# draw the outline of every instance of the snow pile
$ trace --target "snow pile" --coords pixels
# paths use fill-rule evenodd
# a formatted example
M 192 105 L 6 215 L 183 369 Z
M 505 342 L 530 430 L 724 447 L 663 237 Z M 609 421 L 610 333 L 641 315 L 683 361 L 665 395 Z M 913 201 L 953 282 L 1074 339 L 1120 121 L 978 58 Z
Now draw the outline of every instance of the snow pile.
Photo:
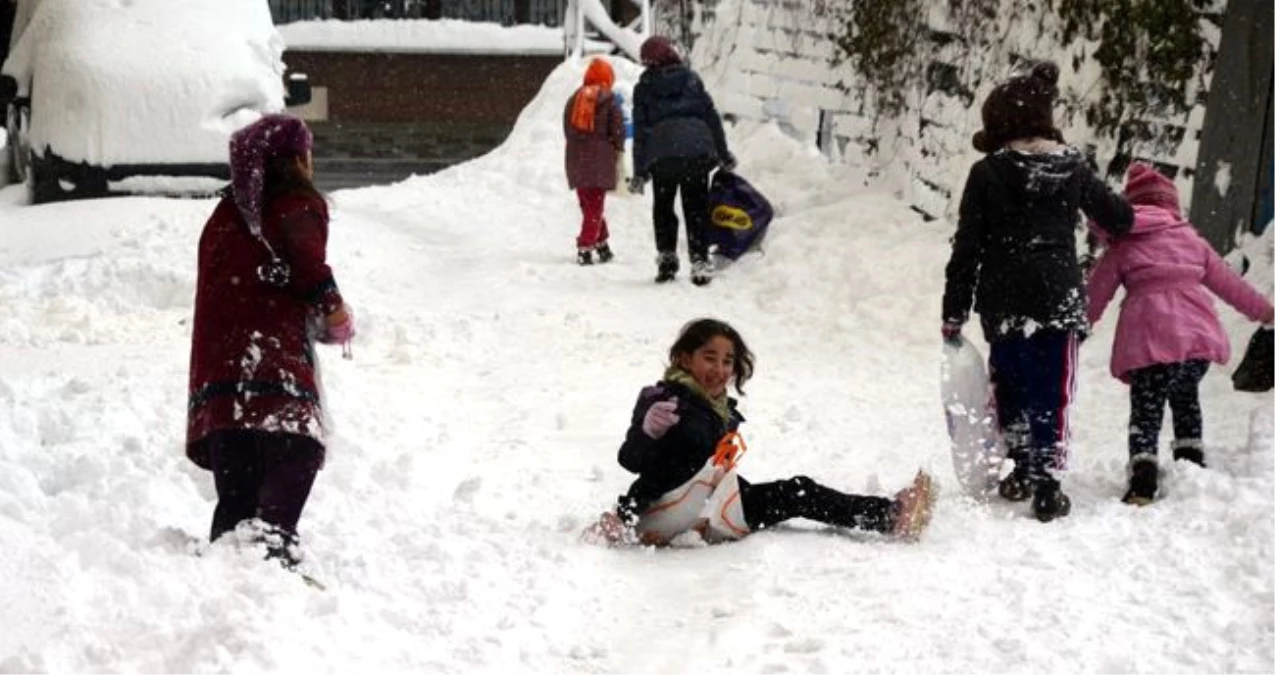
M 1227 366 L 1211 369 L 1202 389 L 1210 467 L 1164 464 L 1164 497 L 1145 509 L 1122 505 L 1128 390 L 1105 372 L 1115 321 L 1104 322 L 1082 351 L 1071 473 L 1064 482 L 1076 505 L 1070 518 L 1042 526 L 1021 505 L 969 503 L 956 493 L 938 393 L 939 300 L 952 223 L 924 222 L 895 197 L 862 189 L 863 176 L 831 165 L 772 125 L 729 128 L 741 172 L 780 207 L 763 255 L 746 256 L 707 287 L 655 283 L 649 195 L 608 200 L 615 263 L 583 269 L 572 262 L 580 211 L 562 176 L 561 108 L 584 68 L 569 62 L 551 76 L 505 146 L 476 161 L 398 185 L 335 193 L 329 258 L 361 322 L 351 362 L 321 347 L 327 406 L 335 424 L 329 455 L 300 526 L 323 593 L 229 542 L 202 546 L 215 500 L 211 478 L 182 458 L 195 243 L 213 202 L 130 198 L 25 208 L 0 195 L 0 543 L 1 671 L 172 671 L 320 670 L 634 672 L 1271 671 L 1275 666 L 1275 508 L 1271 396 L 1230 392 Z M 805 474 L 844 490 L 888 495 L 924 464 L 947 487 L 927 538 L 915 546 L 795 522 L 731 545 L 675 550 L 611 550 L 583 545 L 578 533 L 628 485 L 614 458 L 639 388 L 660 376 L 667 348 L 683 322 L 707 314 L 734 322 L 757 354 L 758 371 L 742 403 L 749 448 L 740 471 L 753 481 Z M 1233 340 L 1252 327 L 1224 308 Z M 633 82 L 632 65 L 617 61 L 620 79 Z
M 1243 272 L 1246 279 L 1269 298 L 1275 297 L 1275 223 L 1268 223 L 1259 236 L 1244 232 L 1239 238 L 1239 246 L 1227 257 L 1237 269 Z
M 472 22 L 456 20 L 407 19 L 403 20 L 315 20 L 290 23 L 278 27 L 289 49 L 313 51 L 361 51 L 439 53 L 557 55 L 564 53 L 563 29 L 544 26 L 523 25 L 508 27 L 495 23 Z
M 272 25 L 267 5 L 256 0 L 42 0 L 4 65 L 3 72 L 17 78 L 21 92 L 32 96 L 31 147 L 40 154 L 48 148 L 69 161 L 104 165 L 139 163 L 224 163 L 229 134 L 266 111 L 283 109 L 283 42 Z

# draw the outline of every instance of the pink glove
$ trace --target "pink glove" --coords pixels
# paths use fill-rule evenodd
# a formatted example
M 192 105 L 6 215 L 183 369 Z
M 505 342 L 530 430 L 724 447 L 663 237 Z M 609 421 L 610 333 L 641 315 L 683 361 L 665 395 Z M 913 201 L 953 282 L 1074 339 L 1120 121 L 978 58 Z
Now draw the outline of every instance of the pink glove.
M 349 342 L 353 338 L 356 333 L 354 325 L 353 314 L 352 310 L 346 307 L 344 317 L 339 321 L 334 323 L 328 322 L 323 333 L 318 337 L 319 341 L 325 344 L 344 344 Z
M 678 401 L 675 397 L 669 400 L 657 402 L 650 406 L 643 420 L 642 429 L 647 436 L 653 439 L 659 439 L 674 425 L 678 423 L 680 416 L 676 413 Z

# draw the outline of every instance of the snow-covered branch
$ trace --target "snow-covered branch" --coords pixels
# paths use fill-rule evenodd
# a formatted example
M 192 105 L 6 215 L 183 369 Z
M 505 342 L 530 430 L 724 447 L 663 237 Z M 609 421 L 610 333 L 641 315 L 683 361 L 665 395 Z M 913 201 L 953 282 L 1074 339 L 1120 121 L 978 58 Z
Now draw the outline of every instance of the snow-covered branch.
M 573 58 L 578 58 L 583 54 L 586 22 L 625 53 L 631 60 L 638 61 L 641 44 L 651 32 L 650 0 L 631 0 L 640 10 L 639 18 L 636 23 L 638 30 L 618 25 L 612 19 L 600 0 L 569 0 L 563 22 L 567 54 Z

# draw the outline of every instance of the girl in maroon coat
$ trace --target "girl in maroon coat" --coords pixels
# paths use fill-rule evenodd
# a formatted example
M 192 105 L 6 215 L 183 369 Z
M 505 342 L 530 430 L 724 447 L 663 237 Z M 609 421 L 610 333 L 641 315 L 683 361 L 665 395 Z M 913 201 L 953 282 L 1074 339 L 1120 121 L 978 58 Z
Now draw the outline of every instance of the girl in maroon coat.
M 328 228 L 327 203 L 312 184 L 311 133 L 300 119 L 272 113 L 234 134 L 230 140 L 231 184 L 208 221 L 200 237 L 189 385 L 187 455 L 196 465 L 213 472 L 218 499 L 209 538 L 215 540 L 244 521 L 258 518 L 271 556 L 294 565 L 297 523 L 325 454 L 313 339 L 329 344 L 347 344 L 355 330 L 325 257 Z
M 623 116 L 618 101 L 611 90 L 614 83 L 614 71 L 607 61 L 595 58 L 590 62 L 584 77 L 584 83 L 567 102 L 564 114 L 564 132 L 566 141 L 565 166 L 569 188 L 576 190 L 583 216 L 581 228 L 577 241 L 577 262 L 582 265 L 593 265 L 593 252 L 597 253 L 598 262 L 607 263 L 614 257 L 608 242 L 609 234 L 603 213 L 606 193 L 617 186 L 617 161 L 624 146 Z

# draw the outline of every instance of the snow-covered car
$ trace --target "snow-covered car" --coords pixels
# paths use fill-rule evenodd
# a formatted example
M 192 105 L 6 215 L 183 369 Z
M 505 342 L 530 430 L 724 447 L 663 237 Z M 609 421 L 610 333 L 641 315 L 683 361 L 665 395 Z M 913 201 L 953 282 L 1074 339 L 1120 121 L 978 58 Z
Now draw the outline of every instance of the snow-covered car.
M 0 102 L 6 110 L 11 172 L 18 181 L 30 180 L 33 202 L 132 193 L 205 194 L 219 188 L 228 179 L 227 142 L 230 134 L 265 113 L 308 101 L 310 88 L 304 78 L 290 78 L 285 88 L 282 39 L 263 0 L 20 0 L 10 54 L 0 69 Z

